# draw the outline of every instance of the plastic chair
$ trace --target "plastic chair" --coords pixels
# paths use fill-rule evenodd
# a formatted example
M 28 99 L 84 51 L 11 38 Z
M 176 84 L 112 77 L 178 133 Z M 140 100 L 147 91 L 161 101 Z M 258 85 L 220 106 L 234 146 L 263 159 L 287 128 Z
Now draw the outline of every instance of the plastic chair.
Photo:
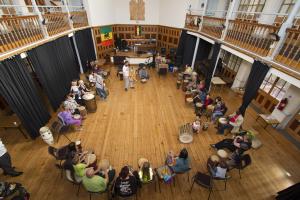
M 73 184 L 73 186 L 77 186 L 77 191 L 76 196 L 80 195 L 79 194 L 80 189 L 82 181 L 79 177 L 75 176 L 74 173 L 73 173 L 69 170 L 65 170 L 65 173 L 67 180 Z
M 192 180 L 193 180 L 190 191 L 191 194 L 193 187 L 195 182 L 198 185 L 208 189 L 209 190 L 209 194 L 208 198 L 209 200 L 212 192 L 213 184 L 212 177 L 209 175 L 205 174 L 201 172 L 197 172 L 193 177 Z

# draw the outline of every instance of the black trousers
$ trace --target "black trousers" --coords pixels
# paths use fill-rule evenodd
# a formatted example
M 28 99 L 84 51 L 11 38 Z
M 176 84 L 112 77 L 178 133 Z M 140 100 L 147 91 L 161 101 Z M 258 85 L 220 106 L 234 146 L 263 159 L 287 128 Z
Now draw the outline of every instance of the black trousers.
M 4 172 L 4 173 L 9 174 L 14 173 L 15 171 L 12 166 L 11 159 L 10 155 L 7 153 L 6 153 L 0 157 L 0 168 L 2 168 Z
M 215 144 L 215 147 L 218 149 L 223 149 L 225 148 L 231 151 L 232 152 L 236 150 L 236 148 L 233 143 L 233 139 L 225 139 Z

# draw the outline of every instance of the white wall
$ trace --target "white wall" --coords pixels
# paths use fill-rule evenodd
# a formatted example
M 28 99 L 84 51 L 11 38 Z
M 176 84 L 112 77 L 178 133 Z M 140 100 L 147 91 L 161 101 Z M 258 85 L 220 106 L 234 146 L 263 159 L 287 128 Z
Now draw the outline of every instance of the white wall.
M 243 60 L 237 73 L 234 81 L 232 85 L 232 88 L 241 88 L 245 87 L 246 81 L 247 81 L 251 70 L 252 64 L 253 63 L 248 62 L 245 60 Z
M 130 0 L 114 0 L 115 14 L 115 20 L 116 24 L 136 24 L 136 20 L 130 20 L 130 11 L 129 4 Z M 159 4 L 160 0 L 144 0 L 145 4 L 145 20 L 143 21 L 139 21 L 139 24 L 159 24 Z
M 83 2 L 84 6 L 87 11 L 87 12 L 89 23 L 92 26 L 97 26 L 114 24 L 115 22 L 115 6 L 114 1 L 116 0 L 83 0 Z

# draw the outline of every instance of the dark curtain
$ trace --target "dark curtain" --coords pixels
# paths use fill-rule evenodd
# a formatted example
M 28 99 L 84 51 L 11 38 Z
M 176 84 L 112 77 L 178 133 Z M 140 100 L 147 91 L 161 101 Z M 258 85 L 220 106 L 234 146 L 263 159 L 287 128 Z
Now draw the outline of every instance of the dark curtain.
M 50 116 L 46 108 L 42 103 L 41 99 L 38 95 L 37 90 L 31 77 L 29 73 L 26 69 L 26 66 L 23 60 L 18 56 L 14 57 L 16 58 L 5 60 L 0 63 L 0 90 L 1 96 L 3 96 L 10 107 L 17 115 L 20 119 L 24 127 L 27 131 L 31 138 L 33 139 L 39 136 L 39 129 L 47 123 L 50 118 Z
M 276 196 L 276 200 L 293 200 L 300 199 L 300 183 L 296 183 L 296 184 L 289 187 L 277 193 L 278 195 Z
M 177 49 L 176 54 L 176 64 L 179 68 L 182 65 L 183 61 L 184 48 L 185 42 L 187 35 L 188 35 L 186 30 L 182 30 L 181 33 Z
M 202 39 L 200 39 L 198 48 L 197 53 L 197 55 L 196 60 L 199 61 L 207 60 L 209 55 L 209 53 L 212 47 L 212 44 Z
M 216 65 L 218 56 L 220 50 L 221 44 L 217 43 L 216 42 L 213 46 L 213 52 L 212 57 L 211 59 L 209 68 L 208 68 L 206 73 L 205 82 L 206 90 L 209 90 L 210 85 L 213 74 L 214 69 Z
M 182 64 L 185 65 L 191 65 L 192 63 L 194 53 L 195 49 L 196 42 L 197 38 L 194 36 L 188 34 L 185 41 L 184 47 L 184 51 Z
M 93 40 L 92 38 L 91 29 L 86 29 L 82 30 L 75 32 L 75 37 L 78 51 L 79 51 L 80 58 L 81 62 L 84 72 L 88 71 L 87 70 L 87 66 L 86 65 L 87 61 L 91 61 L 96 59 L 94 48 Z
M 47 95 L 54 110 L 56 110 L 64 99 L 66 94 L 68 93 L 70 89 L 71 81 L 78 78 L 78 66 L 77 66 L 74 52 L 73 52 L 71 44 L 67 36 L 65 36 L 54 41 L 43 45 L 36 48 L 28 52 L 28 58 L 32 64 L 35 71 L 42 85 L 45 90 Z
M 269 66 L 259 61 L 254 61 L 253 65 L 252 66 L 251 71 L 249 75 L 248 80 L 246 84 L 245 91 L 242 104 L 240 108 L 240 110 L 243 116 L 245 113 L 246 109 L 252 100 L 256 95 L 258 90 L 264 79 L 266 75 L 269 70 Z

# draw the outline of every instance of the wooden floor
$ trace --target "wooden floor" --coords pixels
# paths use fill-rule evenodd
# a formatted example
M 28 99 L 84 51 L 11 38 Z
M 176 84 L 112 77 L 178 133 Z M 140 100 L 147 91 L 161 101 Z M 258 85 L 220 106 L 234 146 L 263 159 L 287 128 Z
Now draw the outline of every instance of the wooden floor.
M 75 132 L 68 134 L 72 140 L 81 139 L 85 148 L 94 149 L 99 158 L 108 158 L 117 170 L 127 163 L 136 167 L 138 158 L 143 157 L 148 158 L 151 162 L 153 167 L 162 166 L 166 153 L 171 149 L 177 152 L 185 146 L 190 154 L 193 174 L 197 171 L 205 171 L 205 164 L 208 157 L 215 152 L 208 145 L 224 138 L 224 136 L 217 135 L 213 125 L 210 125 L 209 130 L 196 135 L 192 144 L 185 145 L 178 142 L 178 127 L 184 123 L 191 122 L 194 118 L 193 109 L 185 104 L 183 92 L 176 89 L 176 77 L 171 74 L 159 78 L 153 69 L 150 81 L 146 84 L 137 83 L 136 88 L 125 92 L 121 81 L 116 78 L 113 71 L 108 86 L 110 90 L 110 95 L 106 101 L 98 101 L 98 109 L 96 113 L 90 114 L 84 122 L 84 130 L 80 132 Z M 249 199 L 273 199 L 276 192 L 300 181 L 300 161 L 299 150 L 270 127 L 265 130 L 255 121 L 256 114 L 250 107 L 246 114 L 244 128 L 253 128 L 260 132 L 259 136 L 263 143 L 263 147 L 256 151 L 250 150 L 253 162 L 251 166 L 242 171 L 242 179 L 239 178 L 237 171 L 230 171 L 231 178 L 228 182 L 227 191 L 214 191 L 210 199 L 236 199 L 240 200 Z M 33 200 L 51 199 L 55 200 L 78 199 L 89 199 L 87 194 L 82 188 L 77 199 L 75 193 L 76 189 L 65 178 L 61 178 L 59 171 L 54 166 L 55 161 L 47 152 L 47 145 L 39 138 L 34 141 L 26 140 L 16 130 L 9 130 L 5 132 L 1 130 L 0 136 L 11 154 L 14 166 L 25 172 L 21 177 L 9 178 L 0 174 L 0 180 L 21 182 L 30 192 Z M 196 186 L 190 195 L 188 191 L 190 186 L 186 176 L 181 176 L 177 178 L 176 187 L 171 187 L 167 185 L 162 186 L 162 193 L 155 193 L 153 187 L 149 186 L 142 188 L 140 199 L 147 200 L 170 199 L 174 200 L 185 199 L 193 200 L 206 199 L 208 194 L 207 190 Z M 228 113 L 233 112 L 240 104 L 241 98 L 228 89 L 224 89 L 221 94 L 229 107 Z M 67 140 L 62 137 L 56 147 L 67 144 Z M 223 182 L 216 182 L 216 188 L 223 189 Z M 93 199 L 104 199 L 106 198 L 94 196 Z

